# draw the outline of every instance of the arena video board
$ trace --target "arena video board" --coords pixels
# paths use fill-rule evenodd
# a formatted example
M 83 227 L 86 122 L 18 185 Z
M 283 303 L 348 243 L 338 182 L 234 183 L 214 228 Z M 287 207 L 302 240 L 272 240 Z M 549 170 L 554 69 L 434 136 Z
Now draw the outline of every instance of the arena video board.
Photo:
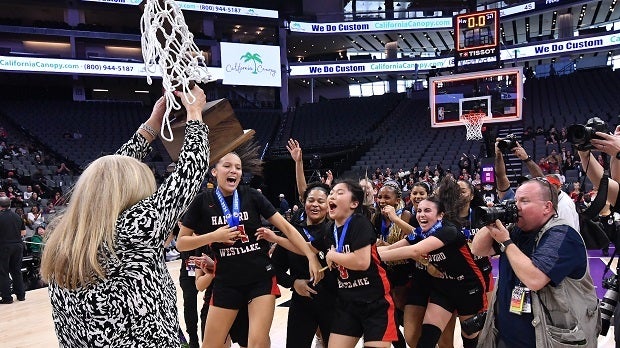
M 484 113 L 484 123 L 493 123 L 515 121 L 522 120 L 523 79 L 521 67 L 494 70 L 435 77 L 429 79 L 429 100 L 431 115 L 431 126 L 435 128 L 463 125 L 463 116 L 472 113 Z

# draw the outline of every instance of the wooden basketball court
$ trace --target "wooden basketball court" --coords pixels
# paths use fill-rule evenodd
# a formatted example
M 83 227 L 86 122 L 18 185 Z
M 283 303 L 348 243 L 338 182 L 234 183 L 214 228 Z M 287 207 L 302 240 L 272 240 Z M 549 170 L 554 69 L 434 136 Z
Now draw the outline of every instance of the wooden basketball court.
M 26 301 L 0 305 L 0 348 L 23 348 L 58 347 L 52 319 L 52 312 L 46 288 L 36 290 L 28 291 L 26 295 Z M 291 295 L 289 289 L 281 288 L 282 296 L 276 300 L 276 307 L 270 335 L 273 348 L 285 348 L 288 307 L 279 305 L 289 300 Z M 180 324 L 184 329 L 184 323 L 182 318 L 183 304 L 181 289 L 178 284 L 178 280 L 180 265 L 180 260 L 168 262 L 168 268 L 177 287 L 177 304 L 180 315 Z M 613 332 L 613 326 L 607 336 L 599 338 L 599 347 L 606 348 L 614 347 Z M 455 347 L 463 347 L 458 330 L 457 322 L 457 334 L 455 334 Z M 197 311 L 202 307 L 202 300 L 199 299 Z M 361 340 L 356 347 L 362 347 Z

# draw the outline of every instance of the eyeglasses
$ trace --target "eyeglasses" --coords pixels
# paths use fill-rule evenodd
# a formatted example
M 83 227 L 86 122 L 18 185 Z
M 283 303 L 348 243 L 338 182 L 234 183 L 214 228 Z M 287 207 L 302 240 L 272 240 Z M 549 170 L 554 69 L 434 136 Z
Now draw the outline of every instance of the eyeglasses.
M 546 178 L 542 177 L 536 177 L 529 180 L 532 181 L 536 181 L 545 183 L 549 191 L 549 201 L 553 202 L 553 200 L 554 194 L 552 189 L 551 184 Z

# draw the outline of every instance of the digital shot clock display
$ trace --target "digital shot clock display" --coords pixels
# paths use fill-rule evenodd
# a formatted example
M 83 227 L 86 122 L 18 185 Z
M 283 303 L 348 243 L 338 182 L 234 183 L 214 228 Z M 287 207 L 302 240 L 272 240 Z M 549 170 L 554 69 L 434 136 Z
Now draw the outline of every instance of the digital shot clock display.
M 470 13 L 460 14 L 454 17 L 454 31 L 456 60 L 469 60 L 490 57 L 496 57 L 499 53 L 499 13 L 497 9 Z

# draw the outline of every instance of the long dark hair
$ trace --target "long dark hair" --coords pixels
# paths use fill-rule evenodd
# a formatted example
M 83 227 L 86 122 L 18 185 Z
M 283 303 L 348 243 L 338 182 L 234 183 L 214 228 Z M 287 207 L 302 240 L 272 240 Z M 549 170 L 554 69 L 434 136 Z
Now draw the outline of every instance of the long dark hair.
M 463 225 L 460 217 L 459 217 L 461 209 L 466 205 L 466 198 L 462 196 L 460 187 L 453 177 L 444 177 L 440 183 L 436 197 L 443 204 L 444 210 L 444 218 L 459 225 Z

